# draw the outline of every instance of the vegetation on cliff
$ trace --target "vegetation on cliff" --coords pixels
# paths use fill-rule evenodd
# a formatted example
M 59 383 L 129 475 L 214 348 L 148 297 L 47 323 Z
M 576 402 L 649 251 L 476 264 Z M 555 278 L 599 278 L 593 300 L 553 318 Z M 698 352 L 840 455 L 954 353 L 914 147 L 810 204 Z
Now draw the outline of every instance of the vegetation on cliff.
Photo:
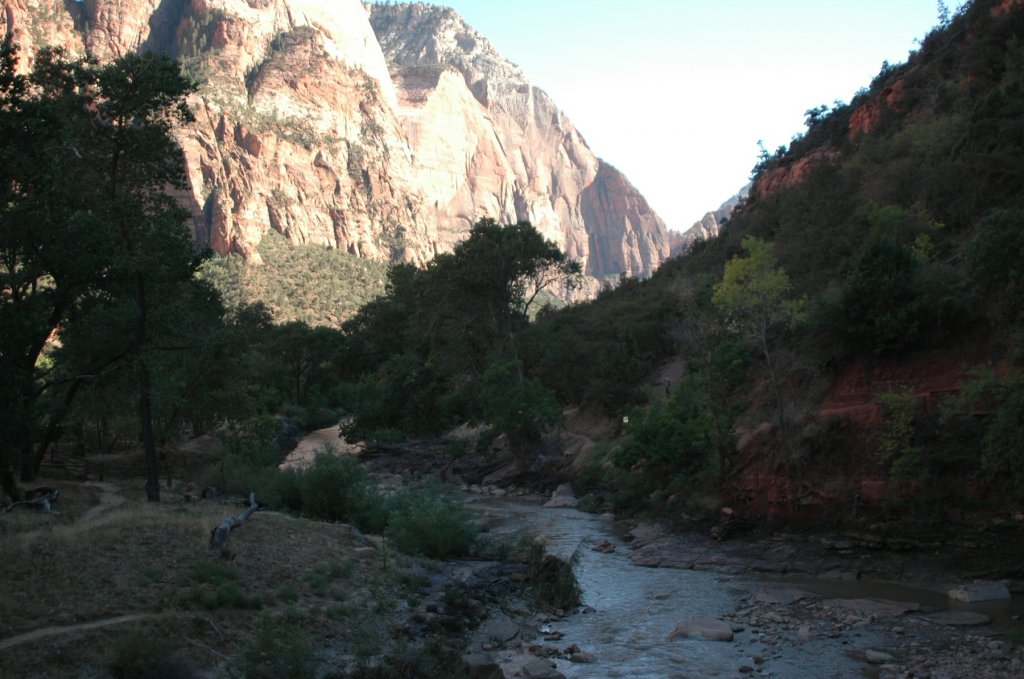
M 928 516 L 978 505 L 1005 510 L 1020 504 L 1021 450 L 1012 437 L 1021 433 L 1021 282 L 1018 274 L 1024 251 L 1024 127 L 1024 51 L 1024 9 L 1019 4 L 977 0 L 935 29 L 905 65 L 885 65 L 872 83 L 846 104 L 809 110 L 806 132 L 773 154 L 765 153 L 755 170 L 752 193 L 716 239 L 698 243 L 691 254 L 666 263 L 651 280 L 635 286 L 637 295 L 667 290 L 683 298 L 725 276 L 714 299 L 700 299 L 671 325 L 678 353 L 693 362 L 706 318 L 728 309 L 721 292 L 753 242 L 767 243 L 788 280 L 792 298 L 807 300 L 800 328 L 779 326 L 773 357 L 758 349 L 728 403 L 753 403 L 734 423 L 746 441 L 719 479 L 727 498 L 753 512 L 794 513 L 800 505 L 835 516 L 852 502 L 872 504 L 875 512 L 909 504 Z M 665 435 L 692 421 L 674 397 L 642 418 L 631 418 L 628 437 L 612 458 L 643 478 L 653 461 L 684 447 L 650 434 L 651 421 L 662 421 Z M 857 486 L 864 478 L 885 483 L 884 502 L 858 496 Z M 691 469 L 699 469 L 716 456 L 708 445 L 692 451 Z M 749 336 L 739 319 L 721 318 L 725 336 Z M 648 490 L 672 489 L 679 479 L 662 475 Z M 685 393 L 697 373 L 691 365 L 676 394 Z M 846 488 L 825 497 L 820 489 L 829 484 Z M 785 416 L 773 422 L 772 411 L 785 403 Z M 749 289 L 737 299 L 751 302 Z

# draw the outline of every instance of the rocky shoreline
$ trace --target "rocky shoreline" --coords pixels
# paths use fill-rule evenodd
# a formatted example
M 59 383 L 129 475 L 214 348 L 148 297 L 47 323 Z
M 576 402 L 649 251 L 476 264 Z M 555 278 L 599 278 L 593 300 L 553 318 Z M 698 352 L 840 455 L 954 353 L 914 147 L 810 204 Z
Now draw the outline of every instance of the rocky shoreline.
M 906 537 L 907 533 L 877 525 L 874 530 L 785 533 L 751 530 L 721 539 L 723 531 L 702 529 L 680 532 L 678 525 L 614 522 L 616 536 L 591 547 L 596 552 L 625 552 L 634 567 L 704 571 L 760 581 L 762 586 L 737 599 L 735 607 L 713 621 L 733 631 L 729 641 L 717 641 L 715 635 L 696 634 L 696 644 L 732 644 L 736 676 L 794 677 L 813 676 L 850 676 L 849 667 L 857 667 L 856 675 L 885 679 L 956 679 L 961 677 L 1006 678 L 1024 676 L 1024 628 L 1019 617 L 1020 601 L 1006 600 L 995 626 L 988 613 L 975 611 L 979 606 L 949 598 L 947 589 L 983 577 L 1010 593 L 1024 593 L 1017 525 L 971 528 L 936 536 Z M 587 606 L 560 614 L 537 613 L 517 595 L 490 601 L 487 615 L 470 635 L 462 654 L 471 676 L 491 679 L 620 676 L 587 639 L 561 635 L 558 624 L 595 611 Z M 478 498 L 535 500 L 539 512 L 577 506 L 570 489 L 564 484 L 549 495 L 538 496 L 528 483 L 502 485 L 463 483 L 463 490 Z M 792 664 L 795 657 L 824 648 L 850 659 L 847 668 L 829 673 L 805 674 Z M 874 582 L 921 589 L 928 603 L 893 598 L 871 589 Z M 671 628 L 663 630 L 666 645 L 675 633 Z M 681 613 L 679 622 L 683 628 L 689 620 Z

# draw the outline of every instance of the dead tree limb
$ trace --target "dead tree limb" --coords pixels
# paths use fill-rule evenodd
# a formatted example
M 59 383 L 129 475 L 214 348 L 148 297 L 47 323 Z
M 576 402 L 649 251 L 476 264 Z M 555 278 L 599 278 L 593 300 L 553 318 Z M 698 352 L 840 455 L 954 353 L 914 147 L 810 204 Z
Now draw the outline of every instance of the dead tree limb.
M 260 506 L 255 499 L 255 493 L 253 492 L 249 495 L 250 505 L 237 517 L 227 517 L 216 527 L 211 531 L 210 548 L 215 548 L 219 547 L 223 550 L 231 530 L 242 525 Z
M 4 514 L 19 506 L 28 506 L 40 508 L 47 513 L 51 513 L 53 504 L 59 495 L 60 491 L 55 488 L 42 488 L 24 493 L 27 499 L 15 502 L 13 501 L 0 508 L 0 515 Z

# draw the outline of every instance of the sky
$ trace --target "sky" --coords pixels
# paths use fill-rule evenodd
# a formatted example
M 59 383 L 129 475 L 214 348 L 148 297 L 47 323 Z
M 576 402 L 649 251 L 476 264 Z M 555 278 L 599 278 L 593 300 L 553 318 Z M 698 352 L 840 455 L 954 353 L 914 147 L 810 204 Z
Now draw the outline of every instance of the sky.
M 869 85 L 884 61 L 901 64 L 938 20 L 938 0 L 558 0 L 449 0 L 434 2 L 454 8 L 508 59 L 521 67 L 532 82 L 549 93 L 576 126 L 596 154 L 625 173 L 672 230 L 684 230 L 738 191 L 747 181 L 759 154 L 759 139 L 772 151 L 803 130 L 804 112 L 818 105 L 851 100 L 858 90 Z

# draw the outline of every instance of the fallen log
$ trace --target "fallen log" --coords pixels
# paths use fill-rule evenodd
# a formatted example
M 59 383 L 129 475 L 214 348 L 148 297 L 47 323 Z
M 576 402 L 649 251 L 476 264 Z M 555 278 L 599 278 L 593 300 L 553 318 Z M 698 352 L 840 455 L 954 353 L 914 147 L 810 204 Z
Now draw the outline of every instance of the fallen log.
M 15 502 L 13 501 L 0 508 L 0 515 L 5 514 L 10 511 L 19 506 L 28 506 L 37 508 L 41 508 L 44 512 L 49 513 L 52 511 L 52 506 L 61 492 L 55 488 L 39 488 L 25 493 L 26 499 Z
M 255 499 L 255 494 L 254 492 L 249 495 L 250 505 L 238 517 L 227 517 L 217 526 L 211 531 L 210 548 L 219 548 L 223 549 L 231 530 L 242 525 L 260 506 Z

